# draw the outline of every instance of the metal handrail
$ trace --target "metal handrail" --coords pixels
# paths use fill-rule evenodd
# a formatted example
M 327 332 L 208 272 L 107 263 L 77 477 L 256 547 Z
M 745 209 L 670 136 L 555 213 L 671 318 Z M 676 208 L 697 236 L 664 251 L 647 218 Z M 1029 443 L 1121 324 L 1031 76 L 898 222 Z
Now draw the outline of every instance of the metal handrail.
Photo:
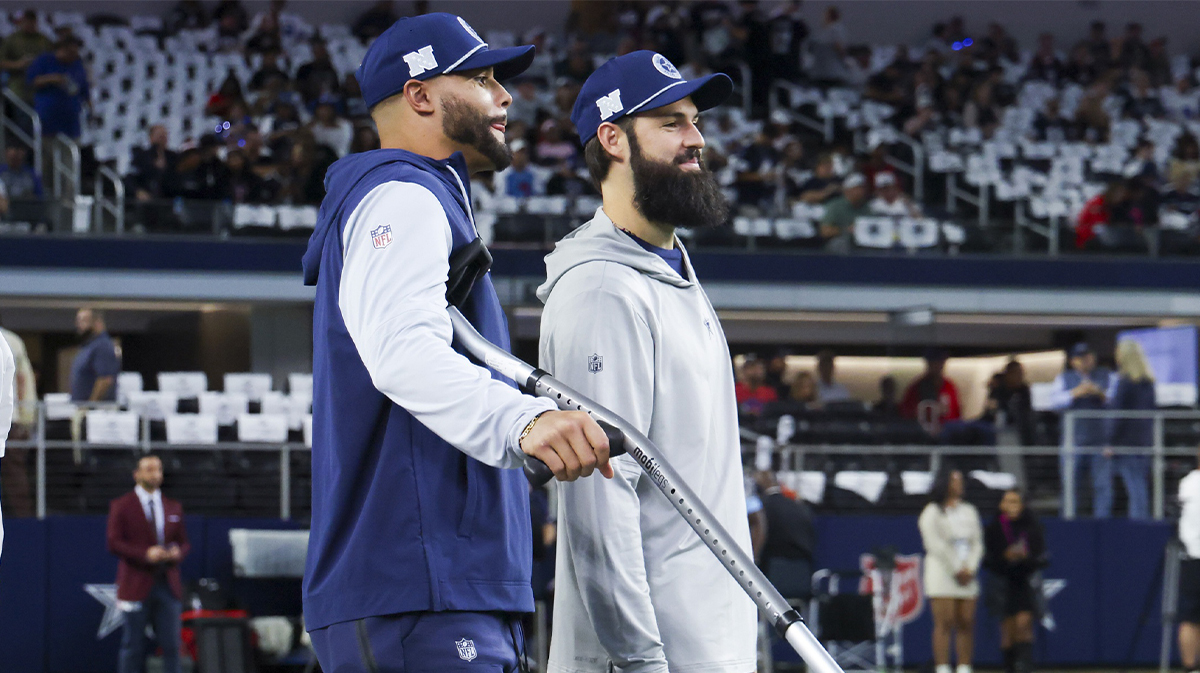
M 42 159 L 43 155 L 42 134 L 42 126 L 39 114 L 16 94 L 11 89 L 3 88 L 0 92 L 5 100 L 16 109 L 30 118 L 32 135 L 25 132 L 20 126 L 6 116 L 3 117 L 4 129 L 32 149 L 35 170 L 41 173 L 43 169 Z M 4 134 L 0 134 L 0 147 L 4 142 Z
M 753 91 L 752 82 L 753 74 L 748 64 L 740 62 L 738 66 L 743 90 L 741 98 L 741 105 L 743 113 L 748 120 L 752 115 L 752 109 Z
M 1031 456 L 1060 456 L 1064 462 L 1063 517 L 1070 520 L 1076 516 L 1073 493 L 1075 489 L 1073 463 L 1078 457 L 1104 448 L 1116 455 L 1149 455 L 1153 458 L 1152 475 L 1153 486 L 1152 517 L 1160 521 L 1164 518 L 1166 457 L 1194 457 L 1194 447 L 1167 447 L 1164 441 L 1164 422 L 1171 419 L 1200 420 L 1200 411 L 1153 410 L 1137 411 L 1102 410 L 1066 410 L 1063 415 L 1063 443 L 1058 446 L 1041 445 L 1016 447 L 933 445 L 877 445 L 776 443 L 772 438 L 769 444 L 771 453 L 780 456 L 784 469 L 802 469 L 806 455 L 813 454 L 841 456 L 902 456 L 925 455 L 929 456 L 929 471 L 936 472 L 947 456 L 995 457 L 1005 451 Z M 54 440 L 46 438 L 46 402 L 36 402 L 35 431 L 29 440 L 7 442 L 10 449 L 33 449 L 36 453 L 36 514 L 39 519 L 45 518 L 47 481 L 46 456 L 48 451 L 92 449 L 122 449 L 132 451 L 228 451 L 281 452 L 280 517 L 286 520 L 291 517 L 290 453 L 311 451 L 303 442 L 220 442 L 212 444 L 180 444 L 150 439 L 148 418 L 141 418 L 139 440 L 133 444 L 92 443 L 74 439 Z M 1079 418 L 1111 418 L 1116 417 L 1139 418 L 1154 421 L 1153 446 L 1123 447 L 1075 447 L 1075 420 Z M 746 428 L 739 428 L 742 441 L 757 443 L 770 437 Z M 79 407 L 112 408 L 115 404 L 83 404 Z
M 958 187 L 958 173 L 946 173 L 946 207 L 949 212 L 953 213 L 957 211 L 957 201 L 961 201 L 974 206 L 978 209 L 978 223 L 981 228 L 987 227 L 989 221 L 990 195 L 990 186 L 987 182 L 978 185 L 979 193 L 978 197 Z
M 74 140 L 62 133 L 58 133 L 54 138 L 55 142 L 53 147 L 52 156 L 53 184 L 55 197 L 61 200 L 73 200 L 80 190 L 81 174 L 81 152 L 79 146 Z M 63 180 L 69 180 L 72 186 L 72 192 L 68 195 L 63 195 Z M 61 159 L 62 152 L 64 148 L 69 155 L 70 159 L 69 163 Z
M 125 200 L 126 194 L 124 181 L 116 171 L 106 165 L 98 165 L 94 187 L 96 215 L 96 221 L 98 225 L 102 225 L 105 210 L 114 217 L 115 230 L 118 235 L 123 235 L 125 228 Z M 111 200 L 104 198 L 103 181 L 107 180 L 113 185 L 113 196 Z
M 777 93 L 781 92 L 788 96 L 789 100 L 787 107 L 787 112 L 790 117 L 802 126 L 821 134 L 826 142 L 832 142 L 834 133 L 834 121 L 832 116 L 819 119 L 806 115 L 793 108 L 790 103 L 790 93 L 798 87 L 795 83 L 785 80 L 775 79 L 770 86 L 769 112 L 773 113 L 779 109 Z

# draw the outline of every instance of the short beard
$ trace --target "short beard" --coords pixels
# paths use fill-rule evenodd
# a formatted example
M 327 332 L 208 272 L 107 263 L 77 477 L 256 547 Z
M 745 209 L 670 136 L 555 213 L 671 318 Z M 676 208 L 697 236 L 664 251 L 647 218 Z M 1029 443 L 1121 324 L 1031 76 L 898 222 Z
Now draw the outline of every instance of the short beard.
M 704 164 L 699 148 L 688 148 L 672 162 L 660 162 L 646 157 L 642 152 L 634 133 L 630 132 L 629 137 L 634 188 L 634 205 L 641 215 L 657 226 L 698 229 L 719 227 L 727 221 L 729 210 L 728 201 L 714 175 Z M 678 165 L 695 157 L 700 163 L 700 171 L 683 171 Z
M 499 141 L 491 132 L 491 124 L 500 121 L 504 121 L 505 117 L 489 118 L 459 98 L 451 97 L 445 100 L 442 107 L 443 117 L 442 125 L 444 134 L 454 142 L 472 147 L 490 162 L 494 170 L 503 170 L 511 164 L 512 152 L 503 141 Z

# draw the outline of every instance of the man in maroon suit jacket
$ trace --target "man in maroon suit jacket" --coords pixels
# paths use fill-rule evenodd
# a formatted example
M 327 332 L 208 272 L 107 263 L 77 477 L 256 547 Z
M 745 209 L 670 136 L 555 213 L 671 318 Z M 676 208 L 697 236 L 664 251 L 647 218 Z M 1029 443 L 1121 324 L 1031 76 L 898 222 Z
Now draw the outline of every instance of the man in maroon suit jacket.
M 120 650 L 119 673 L 140 673 L 144 670 L 146 651 L 146 624 L 151 623 L 163 655 L 163 673 L 179 673 L 182 586 L 179 565 L 190 549 L 180 503 L 163 496 L 160 489 L 163 477 L 162 461 L 157 456 L 147 455 L 141 458 L 133 475 L 136 485 L 134 490 L 111 502 L 107 531 L 107 549 L 119 558 L 117 578 L 117 599 L 123 602 L 126 617 Z

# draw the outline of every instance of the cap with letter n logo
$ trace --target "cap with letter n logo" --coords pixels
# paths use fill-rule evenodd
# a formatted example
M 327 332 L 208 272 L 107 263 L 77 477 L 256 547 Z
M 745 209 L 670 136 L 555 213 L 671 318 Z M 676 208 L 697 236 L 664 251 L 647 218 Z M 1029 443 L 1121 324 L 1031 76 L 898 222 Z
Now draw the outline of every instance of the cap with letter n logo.
M 727 75 L 720 73 L 702 76 L 692 80 L 685 80 L 680 72 L 665 56 L 652 51 L 640 50 L 611 59 L 595 70 L 583 84 L 571 114 L 571 119 L 582 143 L 586 145 L 603 123 L 615 123 L 621 118 L 670 105 L 684 98 L 690 98 L 700 112 L 717 106 L 730 95 L 733 88 L 732 81 Z
M 502 82 L 521 73 L 532 63 L 535 48 L 531 45 L 492 49 L 463 18 L 452 14 L 434 12 L 417 16 L 401 18 L 384 31 L 368 48 L 356 72 L 364 102 L 371 107 L 402 91 L 409 80 L 425 81 L 437 76 L 491 68 L 495 79 Z
M 417 77 L 427 71 L 432 70 L 438 67 L 437 61 L 433 53 L 433 49 L 432 45 L 427 45 L 417 50 L 404 55 L 403 60 L 409 65 L 409 77 L 413 78 Z
M 607 95 L 597 99 L 596 104 L 599 110 L 601 120 L 607 120 L 615 114 L 624 110 L 620 95 L 620 89 L 616 89 Z

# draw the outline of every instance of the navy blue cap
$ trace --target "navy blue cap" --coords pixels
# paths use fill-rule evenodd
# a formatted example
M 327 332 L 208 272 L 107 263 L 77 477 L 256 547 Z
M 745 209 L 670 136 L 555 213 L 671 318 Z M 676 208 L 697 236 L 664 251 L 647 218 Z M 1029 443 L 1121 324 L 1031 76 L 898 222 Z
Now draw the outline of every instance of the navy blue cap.
M 612 122 L 638 112 L 666 106 L 689 96 L 701 112 L 721 104 L 733 91 L 732 79 L 722 73 L 712 74 L 692 80 L 684 80 L 674 65 L 663 55 L 647 50 L 641 50 L 611 59 L 595 71 L 583 85 L 570 117 L 583 144 L 595 136 L 601 123 Z
M 1092 353 L 1092 350 L 1089 344 L 1085 342 L 1079 342 L 1072 346 L 1069 351 L 1070 357 L 1080 357 Z
M 447 73 L 492 67 L 497 80 L 502 80 L 521 74 L 532 62 L 535 48 L 531 45 L 491 50 L 465 20 L 458 16 L 446 13 L 431 13 L 418 16 L 401 18 L 379 36 L 371 45 L 356 72 L 365 103 L 370 107 L 399 92 L 410 79 L 425 80 Z

